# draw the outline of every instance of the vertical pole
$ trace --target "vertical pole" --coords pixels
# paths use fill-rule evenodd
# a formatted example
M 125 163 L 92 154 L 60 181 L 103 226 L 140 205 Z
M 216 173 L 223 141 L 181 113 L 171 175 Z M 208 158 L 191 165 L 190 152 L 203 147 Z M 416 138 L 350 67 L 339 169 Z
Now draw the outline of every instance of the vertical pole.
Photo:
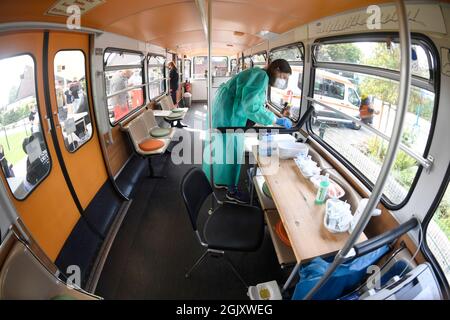
M 213 160 L 212 152 L 212 134 L 213 130 L 212 125 L 212 67 L 212 0 L 207 0 L 207 31 L 208 53 L 208 66 L 207 89 L 208 95 L 207 99 L 208 109 L 208 118 L 209 140 L 209 148 L 210 172 L 210 181 L 214 189 L 214 176 L 212 160 Z M 215 208 L 215 201 L 213 196 L 211 199 L 211 209 L 214 210 Z
M 410 68 L 411 60 L 411 38 L 405 4 L 403 0 L 396 0 L 396 6 L 399 24 L 399 29 L 401 53 L 399 96 L 399 101 L 392 134 L 386 156 L 378 178 L 371 195 L 358 223 L 343 248 L 336 255 L 333 262 L 319 281 L 308 293 L 305 297 L 306 301 L 312 299 L 317 292 L 327 281 L 338 267 L 341 264 L 351 255 L 351 251 L 369 222 L 372 212 L 379 202 L 382 195 L 383 189 L 390 172 L 391 167 L 394 162 L 401 139 L 402 130 L 410 91 L 411 77 L 411 72 Z

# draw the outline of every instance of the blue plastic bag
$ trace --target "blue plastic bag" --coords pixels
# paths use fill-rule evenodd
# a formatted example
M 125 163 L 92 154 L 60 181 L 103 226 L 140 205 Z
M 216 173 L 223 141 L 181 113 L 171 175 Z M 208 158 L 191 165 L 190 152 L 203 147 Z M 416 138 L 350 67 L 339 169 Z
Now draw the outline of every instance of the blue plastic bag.
M 368 267 L 375 264 L 383 255 L 389 251 L 389 246 L 384 246 L 372 252 L 340 265 L 337 269 L 324 285 L 320 289 L 313 298 L 315 300 L 334 300 L 340 298 L 346 293 L 356 288 L 368 274 L 366 272 Z M 329 258 L 325 260 L 321 258 L 316 258 L 308 264 L 300 268 L 299 273 L 300 279 L 296 286 L 292 299 L 297 300 L 303 299 L 325 273 L 331 263 L 333 258 Z

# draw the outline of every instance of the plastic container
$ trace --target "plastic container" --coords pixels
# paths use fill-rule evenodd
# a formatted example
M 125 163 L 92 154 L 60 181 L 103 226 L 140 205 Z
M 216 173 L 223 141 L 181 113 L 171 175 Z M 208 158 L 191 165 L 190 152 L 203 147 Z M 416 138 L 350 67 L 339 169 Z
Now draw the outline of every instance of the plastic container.
M 191 107 L 192 99 L 192 94 L 189 92 L 185 92 L 183 96 L 183 102 L 185 107 L 187 108 Z
M 315 201 L 316 204 L 320 205 L 324 203 L 326 199 L 328 190 L 330 184 L 329 179 L 329 174 L 326 174 L 326 175 L 322 180 L 320 183 L 317 193 Z
M 250 299 L 253 300 L 282 300 L 282 297 L 280 289 L 276 281 L 271 281 L 264 283 L 258 284 L 255 286 L 250 286 L 247 293 Z
M 295 158 L 294 160 L 301 173 L 304 177 L 309 178 L 315 175 L 319 175 L 321 170 L 317 165 L 317 163 L 312 160 L 311 161 L 311 156 L 309 156 L 305 159 L 301 158 Z
M 345 194 L 345 190 L 337 183 L 331 179 L 330 180 L 330 185 L 328 189 L 327 196 L 330 198 L 335 198 L 339 199 L 343 197 Z M 320 182 L 323 180 L 324 176 L 320 175 L 315 175 L 311 177 L 310 176 L 310 180 L 317 190 L 320 186 Z
M 260 140 L 258 145 L 259 155 L 263 157 L 269 157 L 277 155 L 278 153 L 277 143 L 273 141 L 273 135 L 269 134 L 265 134 L 260 137 Z
M 308 154 L 309 149 L 307 145 L 303 143 L 300 143 L 283 141 L 278 143 L 280 159 L 292 159 L 296 157 L 301 157 L 305 158 Z

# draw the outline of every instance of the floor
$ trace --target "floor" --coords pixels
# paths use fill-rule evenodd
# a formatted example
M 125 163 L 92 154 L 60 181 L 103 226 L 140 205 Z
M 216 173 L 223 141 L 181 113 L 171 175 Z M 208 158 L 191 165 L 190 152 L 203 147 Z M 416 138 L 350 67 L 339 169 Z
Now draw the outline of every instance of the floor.
M 167 176 L 164 180 L 145 179 L 140 186 L 127 215 L 112 247 L 97 287 L 96 293 L 106 299 L 248 299 L 245 288 L 221 259 L 209 258 L 195 270 L 189 279 L 185 279 L 185 273 L 204 251 L 198 242 L 190 224 L 186 210 L 180 194 L 180 183 L 183 176 L 193 165 L 189 164 L 174 165 L 170 154 L 166 154 L 155 166 L 157 173 Z M 277 280 L 281 283 L 287 278 L 287 272 L 280 269 L 269 234 L 266 229 L 264 242 L 258 252 L 248 253 L 232 253 L 228 255 L 248 284 L 252 285 L 266 281 Z M 184 122 L 191 127 L 184 130 L 184 134 L 189 134 L 193 141 L 200 141 L 206 118 L 206 110 L 202 104 L 194 104 L 189 111 Z M 206 204 L 199 222 L 200 228 L 207 216 Z M 173 148 L 173 154 L 177 148 Z

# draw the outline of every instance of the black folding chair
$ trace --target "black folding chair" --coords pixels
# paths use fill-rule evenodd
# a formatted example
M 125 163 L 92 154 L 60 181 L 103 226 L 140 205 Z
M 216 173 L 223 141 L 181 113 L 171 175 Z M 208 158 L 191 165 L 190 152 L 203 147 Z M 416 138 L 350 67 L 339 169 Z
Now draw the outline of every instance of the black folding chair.
M 239 205 L 225 202 L 219 203 L 204 172 L 198 168 L 193 168 L 187 172 L 182 181 L 181 186 L 181 191 L 189 216 L 191 224 L 200 244 L 207 249 L 186 274 L 187 279 L 193 270 L 208 256 L 223 257 L 233 272 L 247 288 L 247 285 L 225 253 L 225 251 L 232 251 L 247 252 L 256 251 L 260 246 L 262 242 L 264 233 L 264 219 L 261 211 L 258 207 Z M 197 227 L 198 216 L 203 204 L 210 195 L 213 195 L 217 203 L 217 207 L 209 217 L 203 229 L 203 240 Z

